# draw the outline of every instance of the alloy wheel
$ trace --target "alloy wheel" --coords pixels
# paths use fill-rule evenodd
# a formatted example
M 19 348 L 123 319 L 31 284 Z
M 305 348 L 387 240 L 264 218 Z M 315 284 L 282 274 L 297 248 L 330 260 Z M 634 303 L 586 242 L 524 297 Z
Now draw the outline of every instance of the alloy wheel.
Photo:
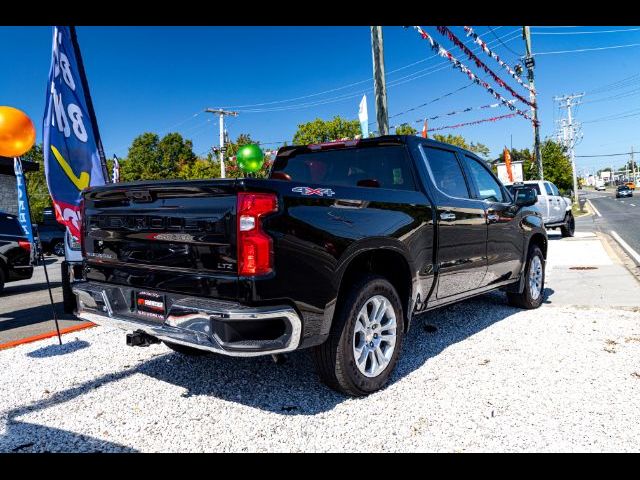
M 391 361 L 397 340 L 396 334 L 397 322 L 395 311 L 390 301 L 382 295 L 375 295 L 366 301 L 357 315 L 353 338 L 353 352 L 358 370 L 367 377 L 375 377 L 382 373 Z

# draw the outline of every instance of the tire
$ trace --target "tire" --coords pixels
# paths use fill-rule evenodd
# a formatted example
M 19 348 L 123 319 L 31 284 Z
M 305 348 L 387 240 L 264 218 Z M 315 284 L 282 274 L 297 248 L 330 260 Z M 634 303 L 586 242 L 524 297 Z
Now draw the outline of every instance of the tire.
M 0 265 L 0 293 L 1 295 L 4 289 L 5 279 L 5 274 L 1 264 Z
M 562 237 L 573 237 L 575 233 L 575 220 L 572 213 L 570 211 L 565 218 L 565 222 L 564 225 L 560 227 Z
M 167 342 L 163 341 L 164 344 L 172 350 L 183 355 L 195 357 L 209 355 L 210 352 L 203 350 L 190 347 L 184 345 Z
M 545 262 L 542 252 L 536 245 L 530 247 L 527 258 L 527 262 L 524 274 L 525 285 L 522 293 L 511 292 L 507 292 L 507 296 L 509 305 L 525 309 L 536 309 L 541 305 L 544 298 Z M 538 296 L 532 295 L 531 280 L 531 275 L 532 265 L 537 271 L 540 266 L 538 281 L 536 282 L 538 286 Z
M 64 242 L 61 240 L 55 240 L 53 244 L 51 249 L 51 253 L 59 257 L 64 257 L 65 255 L 65 249 Z
M 61 264 L 61 276 L 62 282 L 63 304 L 63 309 L 64 313 L 69 314 L 73 314 L 77 307 L 76 298 L 72 291 L 71 286 L 71 282 L 70 275 L 69 266 L 68 262 L 64 261 Z
M 369 275 L 356 282 L 344 299 L 337 307 L 329 337 L 324 343 L 313 348 L 312 357 L 321 380 L 331 388 L 351 396 L 365 396 L 382 388 L 388 381 L 396 365 L 402 346 L 404 331 L 404 319 L 401 299 L 394 288 L 384 277 Z M 387 307 L 381 315 L 382 320 L 369 319 L 385 300 Z M 365 361 L 358 362 L 356 350 L 362 351 L 360 357 Z M 373 346 L 375 341 L 375 350 L 370 350 L 369 340 Z M 384 328 L 395 324 L 395 329 Z M 373 327 L 367 330 L 366 326 Z

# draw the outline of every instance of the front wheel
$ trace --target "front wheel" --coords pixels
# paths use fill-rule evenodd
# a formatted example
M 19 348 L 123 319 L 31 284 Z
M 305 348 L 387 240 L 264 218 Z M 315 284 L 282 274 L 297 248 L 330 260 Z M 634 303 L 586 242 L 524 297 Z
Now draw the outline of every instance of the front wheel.
M 525 278 L 524 277 L 525 284 L 522 293 L 507 292 L 507 296 L 509 304 L 516 307 L 527 309 L 533 309 L 537 308 L 542 304 L 543 298 L 545 274 L 545 262 L 544 257 L 541 251 L 537 246 L 533 245 L 529 250 L 526 267 L 524 272 Z
M 561 226 L 561 233 L 562 237 L 573 237 L 575 233 L 575 219 L 570 211 L 566 216 L 564 225 Z
M 404 330 L 403 311 L 399 296 L 394 287 L 383 277 L 371 275 L 364 278 L 354 285 L 336 311 L 329 337 L 324 343 L 314 348 L 312 354 L 319 376 L 324 383 L 336 390 L 352 396 L 364 396 L 382 388 L 389 379 L 395 367 L 401 350 Z

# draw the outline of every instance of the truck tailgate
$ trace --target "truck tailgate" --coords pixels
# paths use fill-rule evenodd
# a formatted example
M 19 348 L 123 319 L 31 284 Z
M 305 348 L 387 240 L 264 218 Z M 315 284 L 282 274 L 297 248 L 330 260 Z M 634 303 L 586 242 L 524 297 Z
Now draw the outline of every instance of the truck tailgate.
M 237 290 L 236 206 L 236 182 L 232 180 L 208 180 L 204 181 L 169 181 L 110 185 L 89 190 L 84 196 L 83 242 L 87 267 L 87 279 L 125 285 L 222 298 L 235 298 Z

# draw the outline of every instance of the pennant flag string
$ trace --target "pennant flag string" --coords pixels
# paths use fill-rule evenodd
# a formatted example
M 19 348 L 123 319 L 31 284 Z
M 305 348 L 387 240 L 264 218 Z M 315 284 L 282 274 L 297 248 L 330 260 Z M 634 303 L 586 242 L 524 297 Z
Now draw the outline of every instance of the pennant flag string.
M 502 106 L 502 103 L 495 103 L 476 107 L 470 107 L 463 109 L 446 113 L 444 114 L 440 114 L 430 117 L 424 117 L 426 118 L 416 120 L 415 123 L 421 123 L 425 120 L 432 120 L 447 116 L 450 116 L 471 111 L 492 108 L 496 108 Z M 510 103 L 515 102 L 515 100 L 511 100 Z
M 422 123 L 428 120 L 433 120 L 438 119 L 444 117 L 451 116 L 472 111 L 499 107 L 503 106 L 501 102 L 481 106 L 473 107 L 469 107 L 462 109 L 445 113 L 435 115 L 430 117 L 426 117 L 415 120 L 415 123 Z M 403 123 L 389 127 L 391 129 L 396 128 L 408 122 L 403 122 Z M 515 99 L 509 101 L 510 103 L 515 102 Z
M 533 122 L 532 117 L 524 111 L 520 110 L 504 98 L 501 94 L 497 92 L 487 83 L 482 80 L 467 67 L 458 60 L 449 52 L 439 44 L 427 33 L 419 26 L 414 26 L 414 27 L 421 37 L 429 41 L 431 48 L 444 58 L 446 58 L 452 63 L 454 68 L 458 69 L 469 77 L 473 82 L 482 86 L 495 98 L 499 100 L 503 104 L 516 113 Z
M 493 122 L 504 119 L 515 117 L 517 113 L 508 114 L 474 121 L 470 122 L 462 123 L 454 125 L 444 126 L 431 129 L 429 131 L 437 131 L 447 129 L 459 128 L 464 126 L 473 125 L 479 124 L 487 122 Z
M 468 84 L 455 90 L 442 95 L 431 100 L 427 102 L 421 104 L 399 113 L 397 113 L 388 117 L 390 119 L 416 110 L 423 107 L 441 100 L 456 93 L 469 87 L 475 83 L 473 82 Z M 373 125 L 377 122 L 373 121 L 368 124 Z
M 436 26 L 437 30 L 444 36 L 448 38 L 459 48 L 466 54 L 468 58 L 474 62 L 478 68 L 482 68 L 485 72 L 491 76 L 497 84 L 504 88 L 514 97 L 531 107 L 535 108 L 535 104 L 525 98 L 519 94 L 505 82 L 483 62 L 446 26 Z
M 466 32 L 468 37 L 472 37 L 475 43 L 480 46 L 483 51 L 497 62 L 501 66 L 522 86 L 531 92 L 535 94 L 535 90 L 529 85 L 523 81 L 513 68 L 512 68 L 505 62 L 493 51 L 489 48 L 486 42 L 481 39 L 477 33 L 469 26 L 463 26 Z

